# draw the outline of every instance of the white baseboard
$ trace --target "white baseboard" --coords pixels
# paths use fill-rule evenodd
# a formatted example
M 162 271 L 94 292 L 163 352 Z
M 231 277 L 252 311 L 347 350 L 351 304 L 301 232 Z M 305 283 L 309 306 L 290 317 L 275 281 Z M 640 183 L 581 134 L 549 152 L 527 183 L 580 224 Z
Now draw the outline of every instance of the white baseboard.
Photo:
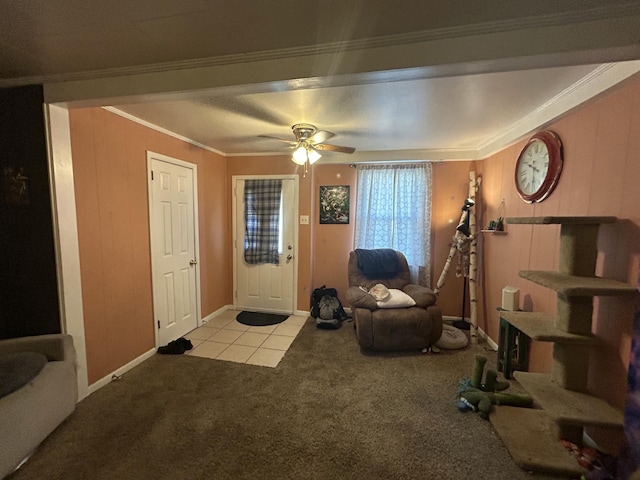
M 130 370 L 145 361 L 156 353 L 156 349 L 154 348 L 146 352 L 130 362 L 102 378 L 89 386 L 87 392 L 87 396 L 98 390 L 112 381 L 123 375 Z M 229 309 L 234 308 L 233 305 L 225 305 L 201 319 L 199 326 L 205 324 L 225 311 Z M 293 314 L 297 316 L 309 316 L 309 311 L 295 310 Z M 82 400 L 83 397 L 78 399 L 78 401 Z
M 156 349 L 153 348 L 113 372 L 92 384 L 88 388 L 88 392 L 87 396 L 98 390 L 112 381 L 123 375 L 130 370 L 143 362 L 152 356 L 156 353 Z
M 493 350 L 497 350 L 498 346 L 496 342 L 488 336 L 484 330 L 478 327 L 478 335 L 482 338 L 491 346 Z M 452 322 L 461 320 L 461 317 L 457 316 L 443 316 L 443 322 L 448 323 L 452 323 Z M 467 317 L 463 318 L 467 323 L 471 323 L 471 320 Z
M 201 326 L 205 324 L 225 311 L 231 308 L 233 308 L 233 305 L 226 305 L 222 307 L 209 314 L 203 318 L 202 318 L 199 326 Z
M 481 328 L 478 328 L 478 332 L 481 337 L 485 339 L 487 343 L 491 346 L 493 350 L 498 350 L 498 346 L 496 342 L 489 337 Z
M 91 394 L 145 361 L 156 353 L 155 348 L 148 351 L 89 386 L 87 396 Z M 233 308 L 233 305 L 227 305 L 209 314 L 201 320 L 201 324 L 206 323 L 228 309 Z M 489 345 L 496 351 L 498 346 L 482 329 L 478 328 L 479 335 L 486 340 Z M 460 317 L 448 316 L 443 316 L 443 322 L 450 322 L 460 320 Z M 311 312 L 300 310 L 295 310 L 293 315 L 300 316 L 309 316 Z M 345 308 L 346 313 L 351 315 L 351 308 Z M 466 317 L 464 321 L 470 321 Z M 77 400 L 82 400 L 82 397 Z
M 136 366 L 140 364 L 152 356 L 156 353 L 156 349 L 153 348 L 121 367 L 94 383 L 89 386 L 87 396 L 98 390 L 115 379 L 121 376 Z M 204 317 L 200 321 L 199 326 L 203 325 L 224 311 L 233 307 L 230 305 L 226 305 Z

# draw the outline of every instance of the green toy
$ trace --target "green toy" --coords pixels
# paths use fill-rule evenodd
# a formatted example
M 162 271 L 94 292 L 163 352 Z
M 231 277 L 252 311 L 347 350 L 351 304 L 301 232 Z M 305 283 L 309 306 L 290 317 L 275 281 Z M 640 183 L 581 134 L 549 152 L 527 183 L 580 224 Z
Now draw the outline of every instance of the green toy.
M 461 394 L 461 398 L 464 398 L 467 403 L 475 407 L 480 412 L 480 416 L 484 419 L 488 419 L 491 410 L 493 405 L 505 405 L 521 407 L 532 407 L 532 399 L 530 395 L 526 394 L 519 394 L 497 393 L 477 391 L 467 391 Z
M 484 384 L 481 383 L 484 369 L 487 359 L 481 355 L 476 355 L 476 360 L 474 366 L 470 386 L 475 389 L 490 392 L 501 391 L 505 390 L 510 386 L 508 382 L 497 382 L 497 372 L 491 369 L 487 370 Z
M 510 386 L 508 382 L 497 381 L 497 373 L 492 369 L 487 370 L 484 384 L 482 384 L 482 377 L 487 358 L 477 354 L 471 380 L 466 379 L 462 382 L 458 394 L 458 408 L 462 411 L 470 410 L 479 411 L 482 418 L 487 420 L 493 405 L 505 405 L 521 407 L 531 407 L 533 403 L 531 395 L 526 394 L 518 394 L 496 393 L 505 390 Z

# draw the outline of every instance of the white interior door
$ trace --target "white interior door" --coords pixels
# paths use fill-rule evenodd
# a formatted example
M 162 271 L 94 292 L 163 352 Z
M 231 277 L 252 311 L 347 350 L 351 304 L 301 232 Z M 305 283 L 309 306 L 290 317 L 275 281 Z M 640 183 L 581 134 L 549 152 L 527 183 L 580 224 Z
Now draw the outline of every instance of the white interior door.
M 197 267 L 197 253 L 195 185 L 196 166 L 155 154 L 150 153 L 148 159 L 150 171 L 150 211 L 154 306 L 154 317 L 157 330 L 157 345 L 164 345 L 182 336 L 197 327 L 198 322 L 197 293 L 197 281 L 199 271 Z
M 295 230 L 297 210 L 296 201 L 296 183 L 294 178 L 282 178 L 281 222 L 279 248 L 279 264 L 248 265 L 244 258 L 245 232 L 245 208 L 244 193 L 245 179 L 239 178 L 234 178 L 234 291 L 235 295 L 234 304 L 238 309 L 276 313 L 293 313 L 296 260 Z

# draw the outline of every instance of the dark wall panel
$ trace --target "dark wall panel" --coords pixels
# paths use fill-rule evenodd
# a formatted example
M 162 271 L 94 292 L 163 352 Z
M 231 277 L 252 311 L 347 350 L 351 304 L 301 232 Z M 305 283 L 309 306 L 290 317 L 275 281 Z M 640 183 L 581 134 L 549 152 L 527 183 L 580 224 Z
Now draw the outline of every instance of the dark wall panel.
M 0 338 L 7 338 L 60 332 L 60 322 L 56 275 L 55 257 L 49 184 L 42 86 L 37 85 L 4 89 L 0 89 Z

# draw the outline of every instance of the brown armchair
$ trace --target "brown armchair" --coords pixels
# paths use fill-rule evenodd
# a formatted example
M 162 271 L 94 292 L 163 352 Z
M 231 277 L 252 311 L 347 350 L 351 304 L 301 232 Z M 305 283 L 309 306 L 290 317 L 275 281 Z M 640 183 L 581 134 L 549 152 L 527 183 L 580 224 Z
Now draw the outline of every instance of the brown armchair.
M 350 252 L 348 267 L 349 288 L 346 293 L 346 299 L 351 307 L 358 342 L 360 346 L 367 349 L 387 351 L 420 350 L 427 348 L 439 340 L 442 333 L 442 312 L 436 304 L 436 297 L 431 289 L 410 283 L 410 272 L 406 258 L 401 252 L 385 249 L 359 250 Z M 370 294 L 360 288 L 370 289 L 377 284 L 381 284 L 390 289 L 400 289 L 416 301 L 415 306 L 399 308 L 379 308 L 375 298 Z M 383 265 L 367 269 L 366 260 L 371 259 L 393 260 Z M 397 260 L 392 256 L 397 254 Z

